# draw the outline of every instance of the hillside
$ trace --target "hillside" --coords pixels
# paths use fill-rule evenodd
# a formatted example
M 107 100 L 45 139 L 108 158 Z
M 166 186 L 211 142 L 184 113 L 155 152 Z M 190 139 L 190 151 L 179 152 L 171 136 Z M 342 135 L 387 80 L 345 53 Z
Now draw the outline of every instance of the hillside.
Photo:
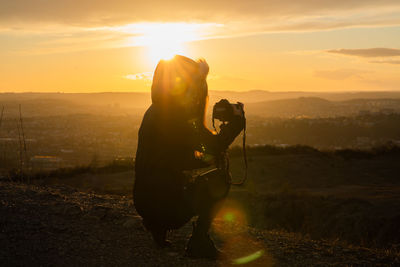
M 184 257 L 184 246 L 191 229 L 188 223 L 183 229 L 169 234 L 174 246 L 167 249 L 157 249 L 141 225 L 140 219 L 133 209 L 132 200 L 127 197 L 112 195 L 101 195 L 80 192 L 67 186 L 51 186 L 43 187 L 20 184 L 3 181 L 0 185 L 0 246 L 0 260 L 3 266 L 83 266 L 226 266 L 246 263 L 250 266 L 344 266 L 374 265 L 394 266 L 400 264 L 400 259 L 396 254 L 386 250 L 374 250 L 357 247 L 345 246 L 337 242 L 316 241 L 295 235 L 269 231 L 260 231 L 218 218 L 215 221 L 212 234 L 225 254 L 225 258 L 215 261 L 195 260 Z
M 302 92 L 271 92 L 259 90 L 245 92 L 223 91 L 209 90 L 209 113 L 212 106 L 221 99 L 225 98 L 234 103 L 238 101 L 244 103 L 247 115 L 269 117 L 292 117 L 299 116 L 322 117 L 329 117 L 355 115 L 362 111 L 378 112 L 383 109 L 390 109 L 399 113 L 400 107 L 400 92 L 360 92 L 356 93 Z M 23 116 L 57 116 L 86 113 L 90 114 L 119 116 L 124 115 L 142 115 L 145 110 L 151 103 L 151 97 L 149 92 L 107 92 L 105 93 L 0 93 L 0 108 L 4 106 L 5 118 L 18 116 L 18 104 L 22 105 Z
M 353 99 L 342 101 L 331 101 L 324 98 L 316 97 L 298 97 L 300 98 L 283 99 L 250 103 L 245 106 L 246 114 L 267 117 L 329 117 L 352 116 L 362 113 L 381 113 L 383 112 L 396 113 L 400 112 L 400 99 L 387 99 L 383 98 L 375 99 Z
M 315 239 L 340 240 L 349 244 L 398 250 L 400 242 L 400 232 L 397 227 L 400 221 L 400 180 L 398 180 L 400 152 L 397 146 L 379 147 L 366 151 L 356 150 L 321 151 L 310 147 L 298 146 L 282 148 L 270 146 L 248 148 L 249 178 L 245 186 L 232 188 L 223 212 L 237 212 L 244 220 L 246 225 L 265 230 L 283 230 L 310 236 Z M 48 173 L 38 173 L 31 181 L 38 185 L 67 185 L 85 192 L 95 192 L 99 194 L 111 194 L 131 197 L 134 175 L 133 166 L 118 166 L 113 163 L 103 167 L 84 167 L 68 169 L 61 169 Z M 231 169 L 234 181 L 239 181 L 243 174 L 243 163 L 240 148 L 231 150 Z

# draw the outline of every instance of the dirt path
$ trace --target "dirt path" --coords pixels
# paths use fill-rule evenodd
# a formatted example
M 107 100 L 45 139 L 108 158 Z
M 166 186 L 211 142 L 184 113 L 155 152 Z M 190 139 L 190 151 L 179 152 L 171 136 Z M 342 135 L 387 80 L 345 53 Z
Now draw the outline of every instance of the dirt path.
M 293 235 L 267 231 L 261 231 L 236 225 L 229 221 L 215 220 L 213 235 L 218 245 L 225 254 L 225 258 L 215 261 L 190 259 L 184 256 L 184 248 L 191 231 L 190 223 L 179 231 L 172 232 L 169 237 L 173 244 L 172 248 L 160 249 L 155 247 L 148 233 L 143 229 L 140 219 L 133 209 L 132 199 L 118 196 L 88 194 L 63 186 L 39 187 L 0 181 L 0 266 L 208 266 L 228 266 L 235 265 L 260 266 L 400 266 L 400 259 L 393 253 L 344 246 L 326 242 L 303 239 Z

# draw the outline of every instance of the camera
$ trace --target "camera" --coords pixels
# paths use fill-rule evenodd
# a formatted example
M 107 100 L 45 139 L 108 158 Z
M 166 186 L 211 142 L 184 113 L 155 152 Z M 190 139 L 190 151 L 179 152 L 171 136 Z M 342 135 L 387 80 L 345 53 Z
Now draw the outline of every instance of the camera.
M 213 119 L 217 119 L 223 122 L 228 122 L 233 120 L 234 116 L 237 116 L 244 117 L 244 104 L 240 102 L 238 102 L 235 104 L 231 104 L 228 100 L 224 99 L 222 99 L 214 105 L 213 110 Z

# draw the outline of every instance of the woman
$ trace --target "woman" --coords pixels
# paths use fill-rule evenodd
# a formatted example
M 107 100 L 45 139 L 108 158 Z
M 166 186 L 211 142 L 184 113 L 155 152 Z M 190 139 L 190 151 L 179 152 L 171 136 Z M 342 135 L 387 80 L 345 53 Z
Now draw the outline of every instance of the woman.
M 155 71 L 151 90 L 152 104 L 145 114 L 140 128 L 135 165 L 134 201 L 137 212 L 142 216 L 144 225 L 158 245 L 163 247 L 169 244 L 166 240 L 167 231 L 180 228 L 194 216 L 198 216 L 192 235 L 187 246 L 187 252 L 189 256 L 215 258 L 218 252 L 208 234 L 209 229 L 216 212 L 229 191 L 230 177 L 226 164 L 224 155 L 228 147 L 244 127 L 244 117 L 237 116 L 222 128 L 219 134 L 215 134 L 205 126 L 205 115 L 208 98 L 208 89 L 206 79 L 209 69 L 208 64 L 203 60 L 195 61 L 183 56 L 176 56 L 169 61 L 161 60 L 158 64 Z M 202 168 L 213 168 L 213 169 L 201 172 Z

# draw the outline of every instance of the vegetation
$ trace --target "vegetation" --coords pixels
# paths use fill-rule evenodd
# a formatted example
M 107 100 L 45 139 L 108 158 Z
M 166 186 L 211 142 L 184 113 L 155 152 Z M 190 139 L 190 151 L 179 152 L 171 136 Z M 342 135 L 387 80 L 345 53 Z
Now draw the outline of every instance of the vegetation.
M 323 151 L 307 146 L 291 146 L 287 147 L 261 146 L 248 148 L 249 166 L 249 178 L 244 187 L 233 186 L 229 198 L 240 205 L 247 217 L 250 225 L 259 229 L 278 230 L 303 234 L 315 239 L 340 240 L 351 244 L 375 247 L 392 248 L 400 245 L 400 232 L 397 227 L 400 223 L 400 179 L 398 179 L 400 154 L 400 148 L 392 144 L 364 150 L 354 150 L 350 149 Z M 134 178 L 133 161 L 116 161 L 102 166 L 89 165 L 37 173 L 32 176 L 32 182 L 36 184 L 66 184 L 84 191 L 127 196 L 131 196 Z M 230 150 L 233 179 L 239 179 L 243 174 L 242 152 L 240 146 Z
M 40 170 L 33 173 L 29 173 L 26 171 L 22 173 L 15 169 L 10 170 L 8 175 L 4 178 L 13 181 L 19 181 L 23 182 L 39 180 L 54 179 L 54 178 L 61 179 L 70 179 L 76 176 L 84 174 L 108 174 L 124 172 L 133 170 L 134 166 L 134 161 L 125 159 L 117 159 L 103 166 L 96 166 L 97 164 L 92 163 L 92 164 L 73 167 L 67 168 L 62 168 L 51 170 Z

